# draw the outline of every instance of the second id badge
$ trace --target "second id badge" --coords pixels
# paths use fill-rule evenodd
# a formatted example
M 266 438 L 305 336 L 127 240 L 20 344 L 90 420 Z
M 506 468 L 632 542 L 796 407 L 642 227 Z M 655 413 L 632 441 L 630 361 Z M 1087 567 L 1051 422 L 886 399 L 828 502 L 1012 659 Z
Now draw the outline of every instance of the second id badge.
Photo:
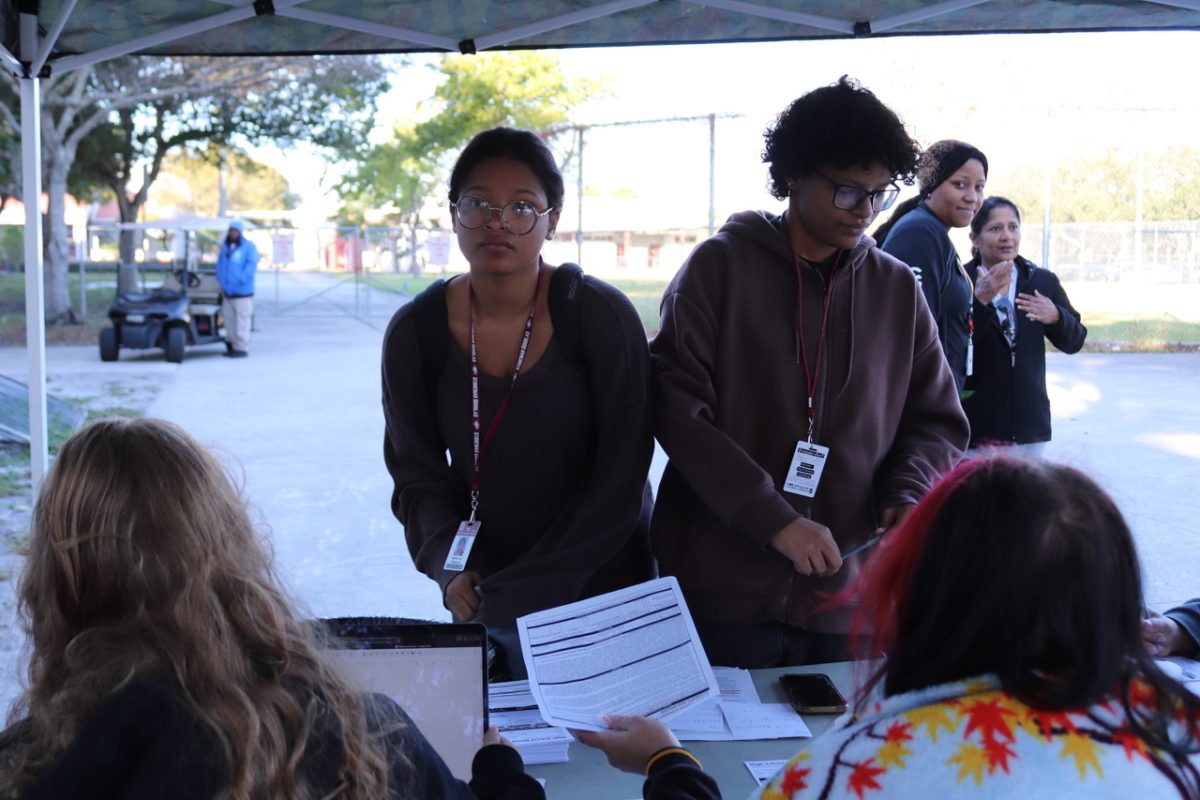
M 459 526 L 444 565 L 445 571 L 460 572 L 464 570 L 472 548 L 475 542 L 482 523 L 478 521 L 462 521 Z
M 829 452 L 829 448 L 821 445 L 802 440 L 798 443 L 783 486 L 785 491 L 810 498 L 815 496 Z

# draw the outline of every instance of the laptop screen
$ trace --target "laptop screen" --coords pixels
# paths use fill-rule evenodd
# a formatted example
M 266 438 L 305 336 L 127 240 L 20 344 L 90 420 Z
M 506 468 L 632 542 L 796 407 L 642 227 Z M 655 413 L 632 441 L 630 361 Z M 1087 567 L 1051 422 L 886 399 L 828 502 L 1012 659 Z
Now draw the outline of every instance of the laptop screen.
M 396 701 L 407 713 L 456 777 L 469 782 L 472 759 L 481 745 L 487 722 L 487 683 L 486 628 L 476 624 L 433 624 L 403 623 L 385 618 L 343 618 L 324 621 L 342 646 L 332 651 L 333 659 L 351 684 L 363 691 L 384 694 Z

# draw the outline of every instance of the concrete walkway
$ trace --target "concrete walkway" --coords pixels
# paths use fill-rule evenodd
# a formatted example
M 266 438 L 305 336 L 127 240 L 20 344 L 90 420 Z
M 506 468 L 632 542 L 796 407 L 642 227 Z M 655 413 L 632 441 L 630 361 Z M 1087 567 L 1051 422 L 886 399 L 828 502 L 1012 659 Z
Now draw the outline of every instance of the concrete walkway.
M 181 423 L 202 441 L 219 448 L 244 478 L 245 490 L 270 533 L 280 575 L 315 615 L 380 614 L 447 619 L 435 584 L 412 569 L 401 528 L 390 513 L 390 482 L 381 458 L 383 426 L 379 403 L 379 347 L 387 319 L 403 298 L 376 291 L 367 296 L 351 282 L 321 275 L 284 275 L 280 279 L 280 301 L 276 312 L 272 276 L 264 276 L 250 358 L 239 360 L 223 358 L 219 347 L 191 349 L 182 365 L 166 364 L 159 352 L 123 353 L 118 363 L 101 364 L 95 347 L 52 347 L 47 359 L 52 384 L 69 393 L 94 385 L 97 393 L 124 386 L 155 388 L 145 411 Z M 1148 600 L 1157 609 L 1200 593 L 1200 354 L 1054 354 L 1047 359 L 1056 437 L 1044 455 L 1092 472 L 1114 494 L 1136 532 L 1147 576 Z M 27 371 L 23 349 L 0 349 L 0 372 L 22 379 Z M 664 460 L 660 451 L 653 466 L 658 477 Z

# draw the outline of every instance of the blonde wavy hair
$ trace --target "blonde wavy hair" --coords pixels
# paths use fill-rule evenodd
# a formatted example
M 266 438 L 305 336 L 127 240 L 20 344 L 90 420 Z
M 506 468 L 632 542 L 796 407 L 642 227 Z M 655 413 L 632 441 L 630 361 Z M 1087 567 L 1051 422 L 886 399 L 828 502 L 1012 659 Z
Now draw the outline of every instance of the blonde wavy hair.
M 178 426 L 156 419 L 112 419 L 91 424 L 65 442 L 42 487 L 35 509 L 26 565 L 19 584 L 19 610 L 31 647 L 27 687 L 10 711 L 10 722 L 26 719 L 26 734 L 4 752 L 5 791 L 13 795 L 62 754 L 83 724 L 111 694 L 138 680 L 167 681 L 179 687 L 188 706 L 214 735 L 228 771 L 220 798 L 341 798 L 355 800 L 390 796 L 388 763 L 379 734 L 368 730 L 368 707 L 325 662 L 318 633 L 296 617 L 272 570 L 270 555 L 258 538 L 244 500 L 217 459 Z M 309 786 L 299 767 L 322 729 L 340 734 L 344 758 L 334 788 Z

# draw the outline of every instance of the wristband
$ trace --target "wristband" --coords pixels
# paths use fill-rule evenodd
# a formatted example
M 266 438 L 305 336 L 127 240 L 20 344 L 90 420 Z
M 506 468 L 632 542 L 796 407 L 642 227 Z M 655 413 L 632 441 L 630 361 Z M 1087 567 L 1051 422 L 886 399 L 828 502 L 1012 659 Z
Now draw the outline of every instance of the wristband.
M 647 760 L 644 771 L 648 775 L 653 765 L 666 756 L 674 754 L 679 754 L 685 756 L 694 762 L 699 769 L 703 770 L 703 767 L 699 759 L 687 750 L 680 747 L 666 747 L 656 752 Z

